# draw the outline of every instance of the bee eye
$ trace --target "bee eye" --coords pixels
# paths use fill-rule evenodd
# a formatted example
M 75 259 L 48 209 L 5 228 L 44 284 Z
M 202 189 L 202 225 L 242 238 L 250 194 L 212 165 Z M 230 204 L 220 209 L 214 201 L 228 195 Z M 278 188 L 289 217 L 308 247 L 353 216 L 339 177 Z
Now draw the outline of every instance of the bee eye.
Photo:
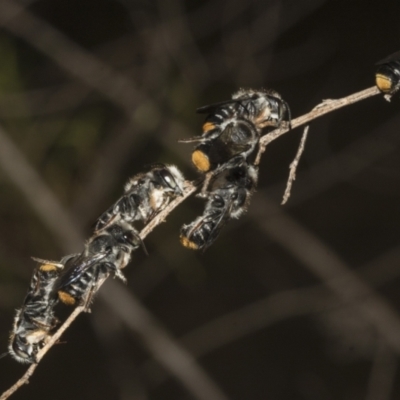
M 174 179 L 173 179 L 168 171 L 164 170 L 163 170 L 159 172 L 162 179 L 166 185 L 167 186 L 171 188 L 173 188 L 176 186 L 175 183 Z
M 222 207 L 224 206 L 224 202 L 223 198 L 219 195 L 214 195 L 213 197 L 214 205 L 217 207 Z
M 133 234 L 131 233 L 125 233 L 123 236 L 124 241 L 130 243 L 134 242 L 133 241 Z

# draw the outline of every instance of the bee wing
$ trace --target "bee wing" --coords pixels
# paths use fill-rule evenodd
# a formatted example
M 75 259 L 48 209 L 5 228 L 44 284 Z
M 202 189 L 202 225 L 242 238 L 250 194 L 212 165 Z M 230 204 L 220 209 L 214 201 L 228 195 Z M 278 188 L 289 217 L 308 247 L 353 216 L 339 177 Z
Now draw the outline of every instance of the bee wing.
M 381 60 L 374 65 L 381 65 L 387 63 L 391 61 L 396 61 L 394 60 L 400 61 L 400 51 L 398 51 L 394 53 Z
M 227 203 L 224 208 L 222 210 L 215 224 L 213 229 L 211 231 L 209 236 L 204 245 L 203 250 L 204 251 L 211 245 L 212 245 L 219 235 L 221 230 L 225 224 L 230 218 L 231 212 L 233 207 L 233 203 L 231 200 L 228 205 Z
M 99 231 L 107 227 L 113 219 L 114 219 L 115 215 L 113 211 L 114 205 L 110 207 L 107 210 L 99 216 L 93 225 L 94 231 Z
M 216 103 L 209 105 L 204 106 L 196 109 L 196 113 L 204 114 L 205 113 L 211 113 L 222 106 L 233 104 L 243 101 L 243 99 L 232 99 L 228 100 Z
M 100 253 L 88 258 L 80 256 L 73 263 L 60 277 L 56 285 L 58 290 L 67 286 L 71 284 L 80 278 L 85 271 L 106 257 L 108 253 Z

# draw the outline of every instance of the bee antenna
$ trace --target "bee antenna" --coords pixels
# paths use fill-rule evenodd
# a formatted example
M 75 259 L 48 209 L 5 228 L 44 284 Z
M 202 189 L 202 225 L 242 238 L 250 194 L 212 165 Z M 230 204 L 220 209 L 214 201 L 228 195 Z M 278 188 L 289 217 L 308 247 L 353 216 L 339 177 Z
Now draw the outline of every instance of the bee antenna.
M 140 243 L 143 250 L 147 257 L 149 254 L 143 240 L 141 239 L 140 238 Z
M 148 256 L 149 254 L 143 240 L 142 239 L 138 233 L 135 233 L 135 236 L 143 250 L 146 255 Z
M 177 142 L 180 143 L 191 143 L 200 142 L 204 140 L 202 137 L 191 137 L 193 138 L 183 139 L 178 139 Z

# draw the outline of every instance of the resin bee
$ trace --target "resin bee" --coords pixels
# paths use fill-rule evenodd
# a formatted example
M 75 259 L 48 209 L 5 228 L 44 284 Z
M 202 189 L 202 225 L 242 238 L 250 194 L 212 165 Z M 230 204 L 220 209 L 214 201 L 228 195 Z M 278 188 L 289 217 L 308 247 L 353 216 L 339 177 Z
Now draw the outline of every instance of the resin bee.
M 60 261 L 60 263 L 56 262 L 34 259 L 42 263 L 35 270 L 31 280 L 29 289 L 24 301 L 22 308 L 18 310 L 15 318 L 12 332 L 10 337 L 9 350 L 10 355 L 19 362 L 26 363 L 33 363 L 37 362 L 36 357 L 39 351 L 51 337 L 51 332 L 58 322 L 54 315 L 54 309 L 57 299 L 52 294 L 53 286 L 63 268 L 66 261 L 70 256 L 67 256 Z
M 240 163 L 234 162 L 230 162 L 226 169 L 211 182 L 211 189 L 207 194 L 207 202 L 203 214 L 191 223 L 181 228 L 180 240 L 183 246 L 195 250 L 204 250 L 212 244 L 217 238 L 223 226 L 232 218 L 239 218 L 245 211 L 251 195 L 255 188 L 258 176 L 258 169 L 252 165 L 242 160 Z
M 162 164 L 153 167 L 149 172 L 137 174 L 129 180 L 125 186 L 124 195 L 112 206 L 97 219 L 95 226 L 96 231 L 103 229 L 116 220 L 121 219 L 129 223 L 136 221 L 142 221 L 146 223 L 162 210 L 173 199 L 183 194 L 184 182 L 184 177 L 177 167 L 170 165 L 167 166 Z
M 233 157 L 240 155 L 246 159 L 255 152 L 258 145 L 262 129 L 269 127 L 278 128 L 286 118 L 291 129 L 291 115 L 289 106 L 276 91 L 268 90 L 262 90 L 242 89 L 233 95 L 231 100 L 226 101 L 198 108 L 197 113 L 204 113 L 208 114 L 204 123 L 202 136 L 180 141 L 185 143 L 200 142 L 195 148 L 192 154 L 192 162 L 199 171 L 206 172 L 213 170 L 219 165 L 223 164 Z
M 377 63 L 378 68 L 377 68 L 375 76 L 376 81 L 376 85 L 381 92 L 385 94 L 385 97 L 388 101 L 400 88 L 400 51 L 389 56 L 383 60 Z
M 71 305 L 82 303 L 89 304 L 100 283 L 111 274 L 125 282 L 126 280 L 121 271 L 130 261 L 131 253 L 139 247 L 142 243 L 138 233 L 127 224 L 123 220 L 109 226 L 100 232 L 96 233 L 87 243 L 83 252 L 70 258 L 66 263 L 64 269 L 57 280 L 54 285 L 54 291 L 58 297 L 64 304 Z

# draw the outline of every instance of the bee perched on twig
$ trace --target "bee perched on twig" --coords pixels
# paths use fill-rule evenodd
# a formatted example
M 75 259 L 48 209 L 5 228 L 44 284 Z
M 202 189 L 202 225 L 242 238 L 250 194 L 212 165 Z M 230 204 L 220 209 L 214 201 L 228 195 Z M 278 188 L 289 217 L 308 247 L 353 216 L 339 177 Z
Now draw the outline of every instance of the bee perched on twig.
M 226 101 L 198 108 L 197 113 L 204 113 L 208 114 L 203 125 L 203 134 L 199 137 L 179 141 L 184 143 L 199 142 L 192 154 L 192 162 L 198 170 L 205 173 L 215 169 L 228 161 L 232 158 L 239 155 L 246 159 L 253 154 L 258 146 L 261 131 L 267 127 L 279 128 L 285 119 L 291 128 L 291 115 L 289 106 L 276 91 L 270 90 L 241 89 L 233 95 L 231 100 Z
M 131 257 L 131 253 L 139 247 L 142 243 L 137 231 L 124 221 L 119 221 L 96 233 L 88 242 L 83 252 L 70 258 L 66 263 L 62 272 L 54 284 L 53 292 L 63 303 L 68 305 L 85 304 L 86 308 L 90 303 L 92 298 L 97 289 L 99 284 L 111 274 L 125 282 L 126 280 L 121 270 L 129 263 Z
M 183 194 L 184 177 L 176 166 L 160 164 L 152 167 L 149 172 L 137 174 L 129 180 L 125 186 L 124 195 L 112 206 L 97 219 L 94 230 L 98 231 L 105 228 L 110 224 L 120 219 L 125 221 L 131 224 L 135 221 L 142 221 L 146 223 L 154 217 L 158 213 L 165 208 L 168 203 L 173 199 Z
M 54 307 L 58 299 L 52 295 L 53 286 L 65 264 L 71 256 L 66 256 L 59 263 L 45 260 L 33 259 L 41 263 L 35 270 L 31 280 L 29 289 L 24 301 L 22 308 L 17 311 L 10 339 L 9 348 L 9 352 L 12 357 L 18 361 L 24 363 L 37 363 L 36 356 L 38 352 L 50 338 L 52 329 L 56 326 L 57 320 L 54 315 Z
M 381 92 L 385 94 L 384 98 L 385 97 L 389 102 L 391 97 L 400 89 L 400 50 L 377 63 L 377 68 L 375 76 L 376 81 L 376 85 Z
M 183 226 L 181 229 L 180 240 L 183 246 L 195 250 L 204 250 L 212 244 L 217 238 L 223 226 L 232 218 L 238 218 L 246 211 L 246 207 L 257 183 L 258 175 L 258 169 L 244 160 L 236 159 L 229 162 L 224 170 L 215 178 L 210 183 L 211 189 L 204 194 L 207 200 L 203 214 L 191 223 Z

